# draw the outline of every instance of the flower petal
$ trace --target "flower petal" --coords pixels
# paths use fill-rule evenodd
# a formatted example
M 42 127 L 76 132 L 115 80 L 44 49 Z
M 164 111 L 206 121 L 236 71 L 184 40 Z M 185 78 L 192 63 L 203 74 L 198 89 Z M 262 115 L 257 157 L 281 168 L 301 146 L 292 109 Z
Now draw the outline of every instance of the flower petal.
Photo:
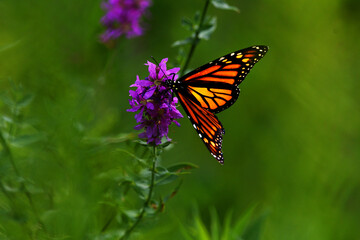
M 176 124 L 176 125 L 180 127 L 180 123 L 175 120 L 171 121 Z
M 138 96 L 137 92 L 133 90 L 129 90 L 129 95 L 134 98 L 137 98 Z
M 144 87 L 148 87 L 153 85 L 155 84 L 151 81 L 147 80 L 137 80 L 136 83 L 140 86 Z
M 179 126 L 181 125 L 174 119 L 183 118 L 182 114 L 176 109 L 176 104 L 178 103 L 178 99 L 174 97 L 171 90 L 167 87 L 163 85 L 155 85 L 154 80 L 160 80 L 164 81 L 164 75 L 176 74 L 175 75 L 170 77 L 175 79 L 179 76 L 176 75 L 180 68 L 174 68 L 167 70 L 166 64 L 169 59 L 163 58 L 158 66 L 148 61 L 145 65 L 148 65 L 149 76 L 142 80 L 137 75 L 135 83 L 136 84 L 130 85 L 138 88 L 129 91 L 130 96 L 133 98 L 129 100 L 129 104 L 133 108 L 126 110 L 132 112 L 140 111 L 135 114 L 135 119 L 139 124 L 135 126 L 136 131 L 143 129 L 141 134 L 139 134 L 139 138 L 146 138 L 147 142 L 150 143 L 161 144 L 162 137 L 166 137 L 169 141 L 170 139 L 168 136 L 169 126 L 173 123 Z M 119 1 L 117 0 L 109 0 L 112 1 Z
M 175 73 L 175 74 L 179 72 L 180 70 L 180 68 L 173 68 L 168 70 L 167 69 L 166 74 L 169 75 L 173 73 Z
M 154 110 L 154 104 L 151 102 L 147 102 L 146 105 L 147 108 L 153 110 Z
M 140 112 L 135 115 L 135 118 L 137 122 L 142 122 L 143 118 L 143 114 L 144 110 L 143 108 L 140 108 Z
M 150 74 L 150 78 L 153 79 L 157 79 L 156 69 L 156 65 L 148 61 L 147 60 L 147 64 L 144 64 L 148 66 L 148 70 Z
M 143 128 L 145 126 L 142 122 L 142 124 L 136 125 L 134 128 L 135 130 L 139 130 Z
M 142 106 L 135 106 L 130 109 L 125 110 L 128 112 L 137 112 L 140 108 Z
M 156 87 L 154 86 L 152 87 L 146 91 L 143 97 L 145 98 L 143 99 L 149 99 L 154 93 L 156 89 Z

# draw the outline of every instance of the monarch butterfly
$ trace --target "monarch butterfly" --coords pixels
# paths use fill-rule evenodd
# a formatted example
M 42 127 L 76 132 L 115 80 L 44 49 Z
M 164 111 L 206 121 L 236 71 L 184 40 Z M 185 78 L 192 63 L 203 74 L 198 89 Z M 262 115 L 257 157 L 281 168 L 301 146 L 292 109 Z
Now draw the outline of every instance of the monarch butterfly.
M 226 55 L 210 62 L 190 72 L 177 80 L 169 79 L 165 81 L 165 85 L 174 91 L 187 115 L 198 134 L 205 144 L 212 155 L 217 159 L 220 164 L 224 163 L 222 148 L 222 137 L 225 132 L 221 123 L 218 119 L 215 114 L 224 110 L 234 104 L 238 97 L 240 92 L 238 86 L 245 78 L 251 69 L 268 51 L 268 47 L 259 45 L 243 49 Z

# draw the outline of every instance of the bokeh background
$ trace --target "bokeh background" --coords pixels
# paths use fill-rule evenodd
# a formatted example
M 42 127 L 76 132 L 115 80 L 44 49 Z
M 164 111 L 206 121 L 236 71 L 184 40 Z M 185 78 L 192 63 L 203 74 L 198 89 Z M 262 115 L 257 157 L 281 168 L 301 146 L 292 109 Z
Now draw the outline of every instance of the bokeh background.
M 208 14 L 217 16 L 217 29 L 209 41 L 201 41 L 195 52 L 189 68 L 195 68 L 227 53 L 256 44 L 268 45 L 270 49 L 266 56 L 257 64 L 240 87 L 242 91 L 236 104 L 218 115 L 226 130 L 223 146 L 225 165 L 221 166 L 208 152 L 187 120 L 182 118 L 180 127 L 171 127 L 170 136 L 177 144 L 162 155 L 162 165 L 188 161 L 200 167 L 182 178 L 183 183 L 177 195 L 166 204 L 165 211 L 139 229 L 144 239 L 183 239 L 179 226 L 189 224 L 196 206 L 206 225 L 210 225 L 209 208 L 215 208 L 222 222 L 227 212 L 232 211 L 234 218 L 256 204 L 254 217 L 267 214 L 260 239 L 359 239 L 360 213 L 360 97 L 359 93 L 360 65 L 360 2 L 356 0 L 250 1 L 228 1 L 238 7 L 241 13 L 216 9 L 210 5 Z M 188 33 L 180 26 L 181 17 L 192 17 L 196 11 L 203 8 L 204 1 L 154 1 L 146 20 L 147 29 L 144 36 L 132 39 L 121 38 L 115 49 L 109 49 L 98 41 L 103 29 L 99 21 L 104 12 L 100 7 L 101 1 L 68 0 L 60 1 L 24 1 L 2 0 L 0 4 L 0 92 L 5 95 L 12 91 L 14 85 L 22 85 L 22 91 L 35 97 L 24 111 L 24 118 L 31 120 L 31 127 L 24 131 L 44 133 L 46 139 L 27 148 L 11 147 L 21 173 L 36 186 L 49 190 L 52 206 L 34 191 L 34 199 L 44 221 L 52 233 L 72 239 L 87 239 L 86 235 L 96 230 L 96 219 L 106 217 L 95 210 L 101 195 L 102 183 L 97 176 L 103 171 L 123 168 L 131 163 L 129 157 L 110 147 L 105 151 L 90 151 L 84 143 L 84 139 L 118 136 L 122 133 L 136 133 L 134 115 L 127 112 L 129 85 L 133 83 L 137 74 L 144 79 L 148 70 L 143 64 L 153 56 L 158 59 L 168 57 L 173 64 L 179 49 L 170 46 L 175 41 L 187 37 Z M 26 219 L 18 222 L 5 215 L 9 202 L 1 192 L 0 239 L 34 239 L 26 233 Z M 15 173 L 1 157 L 1 178 L 5 179 Z M 1 116 L 10 115 L 6 104 L 1 100 L 0 104 Z M 21 212 L 30 211 L 24 200 L 19 203 Z

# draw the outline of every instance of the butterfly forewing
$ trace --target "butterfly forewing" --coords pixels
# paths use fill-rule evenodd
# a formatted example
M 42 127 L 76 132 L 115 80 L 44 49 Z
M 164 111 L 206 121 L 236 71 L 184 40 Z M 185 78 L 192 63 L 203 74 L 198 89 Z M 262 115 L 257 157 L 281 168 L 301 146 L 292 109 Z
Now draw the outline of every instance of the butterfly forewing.
M 255 46 L 237 51 L 224 56 L 208 63 L 184 76 L 179 80 L 184 87 L 182 88 L 189 93 L 197 104 L 211 112 L 216 113 L 223 111 L 232 105 L 238 98 L 240 91 L 237 86 L 241 83 L 254 65 L 257 62 L 264 56 L 268 49 L 268 46 Z

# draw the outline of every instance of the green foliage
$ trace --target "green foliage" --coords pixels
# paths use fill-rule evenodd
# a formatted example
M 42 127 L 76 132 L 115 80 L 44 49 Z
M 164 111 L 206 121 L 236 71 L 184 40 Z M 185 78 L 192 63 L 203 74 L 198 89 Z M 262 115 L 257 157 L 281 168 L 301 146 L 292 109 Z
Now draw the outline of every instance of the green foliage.
M 211 0 L 211 2 L 214 6 L 215 7 L 221 9 L 228 10 L 232 10 L 238 12 L 239 12 L 239 9 L 237 7 L 233 6 L 230 5 L 223 0 Z
M 199 12 L 197 12 L 193 20 L 187 19 L 188 18 L 183 18 L 181 22 L 182 26 L 187 30 L 191 32 L 191 36 L 185 39 L 181 40 L 179 40 L 173 43 L 172 46 L 175 47 L 191 44 L 195 41 L 198 41 L 197 38 L 207 40 L 209 40 L 211 35 L 216 29 L 216 17 L 206 17 L 206 19 L 202 25 L 200 26 Z
M 90 206 L 95 217 L 103 212 L 107 213 L 103 219 L 96 219 L 95 231 L 91 233 L 93 239 L 117 239 L 126 235 L 127 231 L 135 226 L 144 218 L 152 218 L 163 211 L 168 200 L 174 197 L 179 190 L 182 181 L 171 187 L 169 192 L 163 197 L 159 194 L 153 193 L 157 186 L 170 184 L 197 166 L 190 163 L 179 163 L 166 168 L 157 163 L 156 169 L 149 169 L 150 161 L 155 157 L 151 153 L 152 146 L 140 140 L 134 140 L 134 134 L 121 134 L 116 137 L 86 138 L 77 147 L 84 150 L 89 158 L 93 158 L 106 151 L 110 151 L 125 154 L 132 163 L 120 168 L 99 170 L 94 172 L 93 179 L 99 195 L 96 200 Z M 0 185 L 3 197 L 8 198 L 4 202 L 2 219 L 5 223 L 5 229 L 9 229 L 10 225 L 26 226 L 23 231 L 28 232 L 36 238 L 49 237 L 59 237 L 66 236 L 65 232 L 57 232 L 54 221 L 62 221 L 58 217 L 64 214 L 69 214 L 66 209 L 61 210 L 61 206 L 56 206 L 53 185 L 47 186 L 43 183 L 21 175 L 25 171 L 22 165 L 24 161 L 31 161 L 31 155 L 37 154 L 47 140 L 46 135 L 36 130 L 36 121 L 29 121 L 23 113 L 34 99 L 33 95 L 25 94 L 23 88 L 12 83 L 14 87 L 8 92 L 2 92 L 1 97 L 9 114 L 4 114 L 0 126 L 1 153 L 2 161 L 0 167 L 2 174 Z M 164 151 L 171 147 L 171 142 L 166 142 L 156 147 L 156 159 Z M 150 175 L 154 174 L 154 181 L 149 182 Z M 15 236 L 10 233 L 9 237 L 18 237 L 19 232 Z M 35 204 L 35 197 L 37 202 L 43 205 Z M 85 236 L 91 232 L 84 232 Z M 125 149 L 123 144 L 128 145 Z M 22 164 L 18 167 L 18 162 Z
M 190 32 L 191 35 L 185 39 L 176 41 L 171 45 L 174 47 L 180 47 L 177 58 L 179 65 L 183 65 L 182 71 L 180 75 L 182 75 L 187 69 L 189 62 L 192 57 L 195 48 L 201 39 L 209 40 L 211 36 L 216 29 L 216 25 L 217 21 L 216 17 L 211 17 L 206 15 L 209 3 L 210 2 L 217 8 L 221 9 L 236 10 L 238 8 L 232 7 L 222 0 L 206 0 L 204 9 L 203 9 L 202 13 L 196 12 L 192 20 L 187 18 L 182 18 L 181 24 L 186 30 Z M 191 45 L 188 55 L 185 55 L 183 47 L 187 45 Z
M 182 232 L 184 239 L 189 240 L 240 240 L 238 239 L 247 240 L 261 240 L 263 226 L 265 222 L 265 214 L 252 221 L 251 220 L 255 207 L 250 208 L 242 215 L 233 222 L 232 223 L 233 215 L 233 211 L 228 211 L 224 218 L 223 224 L 219 223 L 221 222 L 215 208 L 210 208 L 210 225 L 208 229 L 205 222 L 200 215 L 197 209 L 193 217 L 193 221 L 192 225 L 186 227 L 182 226 Z

